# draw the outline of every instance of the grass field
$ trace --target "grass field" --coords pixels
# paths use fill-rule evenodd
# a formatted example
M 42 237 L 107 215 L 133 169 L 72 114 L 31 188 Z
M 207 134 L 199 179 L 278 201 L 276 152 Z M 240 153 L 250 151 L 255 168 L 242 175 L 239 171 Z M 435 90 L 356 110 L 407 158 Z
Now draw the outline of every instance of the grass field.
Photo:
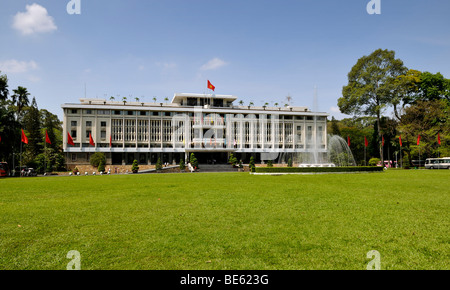
M 206 269 L 240 270 L 297 269 L 365 269 L 370 261 L 365 255 L 373 249 L 381 253 L 381 269 L 450 269 L 450 171 L 400 170 L 381 173 L 359 174 L 255 176 L 246 173 L 172 174 L 0 179 L 0 269 L 65 269 L 70 260 L 66 256 L 69 251 L 74 250 L 81 252 L 81 269 Z

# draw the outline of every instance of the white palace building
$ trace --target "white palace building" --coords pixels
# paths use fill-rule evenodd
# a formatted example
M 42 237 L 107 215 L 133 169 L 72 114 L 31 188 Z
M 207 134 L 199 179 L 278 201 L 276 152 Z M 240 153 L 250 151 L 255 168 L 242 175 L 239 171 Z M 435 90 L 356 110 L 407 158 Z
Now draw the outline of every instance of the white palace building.
M 135 159 L 142 165 L 153 165 L 159 157 L 163 163 L 178 164 L 181 159 L 188 162 L 190 154 L 194 153 L 200 164 L 225 164 L 231 154 L 247 164 L 252 155 L 257 163 L 271 160 L 275 163 L 285 163 L 291 156 L 295 162 L 300 153 L 314 152 L 322 156 L 327 152 L 327 113 L 311 112 L 307 107 L 270 107 L 238 106 L 234 104 L 238 97 L 227 95 L 193 94 L 174 94 L 171 103 L 147 103 L 110 101 L 99 99 L 80 99 L 80 103 L 62 105 L 64 112 L 63 126 L 64 130 L 64 149 L 68 167 L 89 164 L 89 157 L 96 152 L 104 152 L 109 165 L 130 165 Z M 73 140 L 74 145 L 69 145 L 70 136 Z

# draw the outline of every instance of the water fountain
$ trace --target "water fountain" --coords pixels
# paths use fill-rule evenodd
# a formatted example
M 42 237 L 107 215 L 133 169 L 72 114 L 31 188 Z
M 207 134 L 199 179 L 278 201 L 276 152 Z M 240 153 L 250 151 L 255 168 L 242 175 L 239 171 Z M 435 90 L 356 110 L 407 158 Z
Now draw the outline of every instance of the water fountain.
M 323 152 L 317 148 L 319 146 L 313 146 L 312 150 L 302 153 L 298 153 L 296 157 L 296 163 L 299 163 L 299 167 L 334 167 L 357 166 L 353 155 L 348 145 L 346 140 L 339 136 L 335 135 L 327 135 L 327 151 Z

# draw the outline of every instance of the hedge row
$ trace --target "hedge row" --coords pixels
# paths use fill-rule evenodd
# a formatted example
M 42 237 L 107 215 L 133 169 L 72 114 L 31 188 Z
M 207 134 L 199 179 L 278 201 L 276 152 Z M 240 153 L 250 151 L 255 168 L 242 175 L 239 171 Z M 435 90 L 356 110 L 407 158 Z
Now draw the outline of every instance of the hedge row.
M 256 167 L 256 173 L 323 173 L 346 172 L 379 172 L 383 171 L 383 167 L 287 167 L 289 168 L 283 167 L 280 168 L 276 167 L 272 168 L 264 167 Z

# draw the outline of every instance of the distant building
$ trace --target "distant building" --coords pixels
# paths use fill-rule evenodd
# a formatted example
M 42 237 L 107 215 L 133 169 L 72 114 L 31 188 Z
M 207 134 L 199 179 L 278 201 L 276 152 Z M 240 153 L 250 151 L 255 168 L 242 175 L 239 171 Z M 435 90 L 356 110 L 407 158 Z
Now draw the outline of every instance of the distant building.
M 80 104 L 62 104 L 64 112 L 64 150 L 69 168 L 78 165 L 89 164 L 89 157 L 95 152 L 102 152 L 106 154 L 108 164 L 117 165 L 129 165 L 136 159 L 141 164 L 154 164 L 159 157 L 163 163 L 178 164 L 181 158 L 187 162 L 193 152 L 200 163 L 226 163 L 231 153 L 246 164 L 253 155 L 258 163 L 271 159 L 275 162 L 286 162 L 288 157 L 296 157 L 300 153 L 315 152 L 322 155 L 327 152 L 327 113 L 312 112 L 305 107 L 271 107 L 237 106 L 233 104 L 237 97 L 229 95 L 182 94 L 175 94 L 171 103 L 146 103 L 111 101 L 96 99 L 80 99 Z M 72 138 L 76 146 L 68 145 L 68 133 Z M 90 145 L 90 135 L 96 145 Z

